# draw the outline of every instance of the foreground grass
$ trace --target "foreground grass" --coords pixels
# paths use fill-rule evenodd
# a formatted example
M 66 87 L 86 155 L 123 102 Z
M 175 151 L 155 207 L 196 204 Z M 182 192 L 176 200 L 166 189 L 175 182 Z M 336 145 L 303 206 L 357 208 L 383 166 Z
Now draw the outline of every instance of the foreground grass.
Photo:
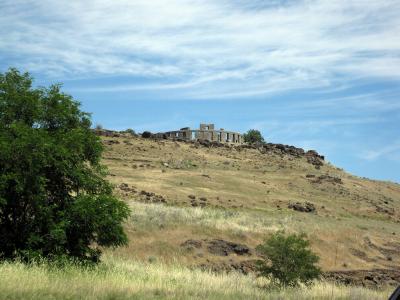
M 356 287 L 350 287 L 338 286 L 322 282 L 315 284 L 311 289 L 303 288 L 292 290 L 271 291 L 262 288 L 264 282 L 251 276 L 246 276 L 234 273 L 224 274 L 216 274 L 199 270 L 193 270 L 177 265 L 173 266 L 156 263 L 152 264 L 133 261 L 124 261 L 110 256 L 105 258 L 105 262 L 94 268 L 85 268 L 74 266 L 68 266 L 61 269 L 43 264 L 29 266 L 19 263 L 0 263 L 0 299 L 387 299 L 390 290 L 377 291 Z

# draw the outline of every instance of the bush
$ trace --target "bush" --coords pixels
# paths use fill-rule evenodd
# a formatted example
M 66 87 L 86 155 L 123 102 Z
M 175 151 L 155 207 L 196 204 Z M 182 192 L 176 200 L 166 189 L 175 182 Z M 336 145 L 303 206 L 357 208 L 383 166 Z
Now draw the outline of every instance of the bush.
M 142 134 L 142 137 L 145 138 L 150 138 L 152 135 L 152 133 L 148 131 L 144 131 Z
M 104 178 L 106 170 L 100 163 L 103 148 L 100 140 L 91 129 L 90 114 L 80 111 L 80 104 L 60 91 L 60 85 L 53 85 L 48 88 L 32 88 L 32 79 L 28 73 L 22 74 L 13 68 L 4 74 L 0 74 L 0 239 L 0 259 L 7 259 L 44 257 L 48 258 L 69 257 L 76 259 L 97 261 L 100 256 L 100 247 L 120 246 L 127 243 L 127 238 L 123 231 L 122 222 L 129 216 L 129 210 L 126 204 L 113 196 L 112 187 Z
M 135 136 L 136 134 L 134 130 L 130 128 L 129 128 L 125 130 L 125 133 L 131 134 L 131 135 Z
M 315 265 L 319 260 L 319 256 L 315 255 L 309 248 L 311 243 L 306 238 L 306 234 L 291 234 L 286 236 L 281 231 L 274 234 L 261 245 L 257 246 L 257 251 L 266 259 L 259 261 L 258 268 L 260 275 L 270 278 L 274 285 L 283 286 L 288 286 L 292 287 L 296 286 L 300 283 L 309 284 L 315 279 L 319 277 L 321 272 L 320 268 Z
M 243 138 L 245 142 L 250 144 L 259 143 L 264 143 L 264 139 L 260 132 L 260 131 L 252 129 L 250 130 L 248 130 L 247 133 L 243 134 Z

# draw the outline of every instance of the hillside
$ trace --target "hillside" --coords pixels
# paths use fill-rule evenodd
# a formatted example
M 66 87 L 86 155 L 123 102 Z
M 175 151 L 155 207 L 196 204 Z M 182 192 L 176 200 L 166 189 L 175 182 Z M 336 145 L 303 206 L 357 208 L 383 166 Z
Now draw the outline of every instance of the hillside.
M 306 232 L 311 240 L 313 249 L 321 258 L 320 265 L 324 271 L 346 271 L 379 269 L 378 273 L 388 282 L 400 279 L 386 269 L 392 269 L 400 263 L 400 184 L 370 180 L 353 176 L 323 160 L 314 153 L 303 154 L 299 149 L 271 145 L 262 149 L 247 147 L 222 147 L 165 140 L 144 139 L 126 134 L 117 134 L 113 136 L 101 136 L 106 149 L 102 159 L 109 169 L 109 180 L 116 185 L 115 192 L 132 206 L 133 215 L 126 226 L 130 241 L 130 246 L 111 251 L 116 255 L 128 258 L 169 263 L 178 261 L 186 265 L 216 270 L 237 270 L 246 273 L 252 270 L 252 260 L 257 259 L 255 248 L 269 233 L 281 229 L 291 232 Z

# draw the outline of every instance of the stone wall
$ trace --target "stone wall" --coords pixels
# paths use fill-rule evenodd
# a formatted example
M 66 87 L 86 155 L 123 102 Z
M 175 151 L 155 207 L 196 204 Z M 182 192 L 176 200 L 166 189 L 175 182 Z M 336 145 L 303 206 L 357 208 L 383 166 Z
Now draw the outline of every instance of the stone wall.
M 222 143 L 226 143 L 241 144 L 243 141 L 242 135 L 240 133 L 229 131 L 223 129 L 217 130 L 214 129 L 214 124 L 200 124 L 200 129 L 193 130 L 187 127 L 174 131 L 170 131 L 162 133 L 158 133 L 157 136 L 166 138 L 171 139 L 178 139 L 190 141 L 191 140 L 205 140 L 218 142 Z

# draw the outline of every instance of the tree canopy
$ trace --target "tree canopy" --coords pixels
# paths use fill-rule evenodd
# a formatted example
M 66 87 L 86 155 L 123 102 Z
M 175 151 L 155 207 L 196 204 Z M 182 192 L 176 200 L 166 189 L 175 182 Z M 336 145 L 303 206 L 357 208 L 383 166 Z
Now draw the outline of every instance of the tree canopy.
M 105 179 L 106 171 L 100 162 L 101 155 L 103 148 L 100 140 L 91 129 L 90 114 L 80 111 L 80 103 L 74 100 L 71 96 L 61 92 L 60 85 L 52 85 L 47 88 L 32 88 L 33 78 L 27 73 L 21 74 L 17 69 L 9 69 L 5 74 L 0 73 L 0 253 L 0 259 L 29 258 L 39 256 L 49 257 L 66 256 L 97 261 L 101 253 L 99 247 L 119 246 L 127 243 L 127 238 L 123 230 L 122 223 L 129 215 L 129 210 L 126 204 L 113 196 L 112 187 Z
M 264 143 L 264 139 L 260 131 L 253 129 L 249 129 L 243 136 L 245 142 L 250 144 L 259 143 Z
M 285 286 L 297 286 L 299 283 L 310 284 L 314 279 L 318 278 L 321 272 L 320 268 L 316 265 L 320 258 L 310 250 L 310 243 L 306 238 L 306 234 L 290 234 L 286 236 L 283 231 L 278 231 L 264 241 L 264 243 L 258 246 L 257 251 L 266 259 L 263 261 L 259 261 L 258 267 L 261 275 L 270 278 L 274 284 Z

